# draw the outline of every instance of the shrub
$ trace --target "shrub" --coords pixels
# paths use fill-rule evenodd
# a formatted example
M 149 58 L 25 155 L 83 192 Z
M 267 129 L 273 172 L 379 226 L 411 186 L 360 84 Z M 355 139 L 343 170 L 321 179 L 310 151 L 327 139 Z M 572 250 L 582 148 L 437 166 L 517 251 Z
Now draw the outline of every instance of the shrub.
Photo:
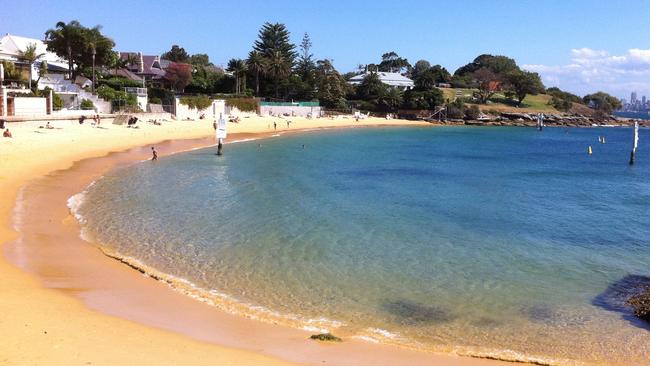
M 58 94 L 54 93 L 53 94 L 53 101 L 52 99 L 53 110 L 57 111 L 62 109 L 64 106 L 64 104 L 62 99 Z
M 80 108 L 83 110 L 89 110 L 94 109 L 94 105 L 92 101 L 84 98 L 80 104 Z
M 203 110 L 203 109 L 207 108 L 212 104 L 212 100 L 208 96 L 204 95 L 198 95 L 196 96 L 185 96 L 180 98 L 180 103 L 187 106 L 191 109 Z
M 571 101 L 567 99 L 563 99 L 559 97 L 553 96 L 549 102 L 547 103 L 552 106 L 556 109 L 563 112 L 566 112 L 570 110 L 572 106 L 572 102 Z
M 112 77 L 110 78 L 101 80 L 97 83 L 101 86 L 105 85 L 110 87 L 115 90 L 122 91 L 124 87 L 142 87 L 142 82 L 135 81 L 122 77 Z
M 148 103 L 153 104 L 162 104 L 162 102 L 161 98 L 157 97 L 152 97 L 148 98 Z
M 246 112 L 255 112 L 257 109 L 257 100 L 253 98 L 227 98 L 225 100 L 227 105 L 231 107 L 235 107 L 241 111 Z

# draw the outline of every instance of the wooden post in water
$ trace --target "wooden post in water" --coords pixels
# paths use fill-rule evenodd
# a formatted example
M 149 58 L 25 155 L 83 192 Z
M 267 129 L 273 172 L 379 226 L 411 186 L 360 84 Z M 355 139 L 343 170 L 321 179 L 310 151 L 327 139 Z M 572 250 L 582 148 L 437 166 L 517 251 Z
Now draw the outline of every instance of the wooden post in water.
M 629 165 L 634 165 L 635 161 L 635 158 L 636 150 L 638 146 L 638 138 L 639 140 L 638 134 L 639 128 L 638 121 L 635 121 L 634 127 L 633 130 L 634 130 L 633 135 L 633 143 L 630 158 Z
M 223 148 L 222 139 L 218 139 L 217 151 L 217 155 L 219 156 L 223 155 L 223 151 L 222 153 Z
M 220 113 L 219 119 L 217 125 L 216 133 L 216 137 L 218 141 L 217 150 L 217 155 L 219 156 L 223 155 L 223 139 L 225 139 L 227 135 L 226 128 L 226 122 L 224 118 L 222 113 Z

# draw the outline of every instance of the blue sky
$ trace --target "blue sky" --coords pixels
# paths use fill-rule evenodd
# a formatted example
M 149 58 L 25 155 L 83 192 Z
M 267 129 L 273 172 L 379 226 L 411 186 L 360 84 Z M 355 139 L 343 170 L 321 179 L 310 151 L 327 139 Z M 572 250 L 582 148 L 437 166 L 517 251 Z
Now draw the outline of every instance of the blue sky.
M 267 21 L 286 23 L 296 44 L 307 31 L 313 40 L 313 52 L 317 58 L 330 58 L 341 72 L 351 71 L 359 64 L 378 62 L 382 53 L 393 50 L 413 63 L 419 59 L 427 59 L 433 64 L 438 63 L 453 71 L 482 53 L 505 54 L 529 69 L 540 72 L 547 86 L 557 85 L 580 95 L 600 88 L 623 98 L 633 90 L 650 96 L 650 1 L 641 0 L 635 1 L 514 1 L 418 1 L 401 2 L 373 1 L 234 1 L 77 1 L 22 0 L 2 2 L 0 15 L 0 34 L 8 33 L 39 38 L 58 21 L 76 19 L 86 26 L 102 25 L 104 33 L 115 40 L 118 50 L 139 51 L 150 54 L 159 54 L 169 49 L 172 44 L 179 44 L 190 53 L 207 53 L 215 64 L 225 64 L 229 58 L 246 56 L 262 24 Z

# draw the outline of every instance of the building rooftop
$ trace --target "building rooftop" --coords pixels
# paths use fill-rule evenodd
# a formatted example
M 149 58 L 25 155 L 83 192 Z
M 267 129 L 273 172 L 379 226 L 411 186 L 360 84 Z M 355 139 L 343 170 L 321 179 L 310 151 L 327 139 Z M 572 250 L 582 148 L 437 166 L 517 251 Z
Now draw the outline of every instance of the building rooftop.
M 409 88 L 414 86 L 414 81 L 398 73 L 386 72 L 377 72 L 380 80 L 385 84 L 396 87 L 405 87 Z M 361 83 L 365 77 L 366 77 L 367 73 L 362 73 L 364 74 L 357 75 L 351 78 L 349 81 L 350 84 L 357 85 Z
M 21 52 L 24 52 L 30 44 L 36 44 L 36 55 L 44 55 L 37 61 L 46 61 L 50 65 L 62 67 L 67 70 L 67 61 L 54 53 L 47 51 L 47 46 L 43 40 L 7 34 L 0 39 L 0 59 L 15 61 L 19 60 Z

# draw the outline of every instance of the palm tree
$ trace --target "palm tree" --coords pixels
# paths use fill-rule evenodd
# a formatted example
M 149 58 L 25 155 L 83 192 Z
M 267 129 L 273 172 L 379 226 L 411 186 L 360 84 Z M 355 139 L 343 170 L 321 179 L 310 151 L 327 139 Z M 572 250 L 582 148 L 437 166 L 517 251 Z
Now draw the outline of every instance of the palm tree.
M 50 40 L 58 39 L 63 41 L 66 46 L 67 53 L 68 69 L 69 74 L 72 79 L 74 61 L 72 56 L 73 52 L 73 44 L 77 40 L 78 36 L 77 30 L 81 28 L 81 24 L 78 21 L 74 20 L 67 24 L 62 21 L 56 23 L 55 29 L 51 29 L 46 32 L 46 37 Z
M 139 60 L 136 53 L 128 53 L 125 62 L 127 67 L 128 66 L 132 67 L 135 66 L 139 66 Z
M 267 59 L 259 52 L 254 50 L 249 53 L 249 56 L 247 62 L 248 68 L 255 73 L 255 95 L 259 97 L 259 78 L 260 74 L 266 73 L 267 67 Z
M 37 47 L 35 43 L 32 43 L 27 46 L 25 50 L 19 52 L 19 56 L 22 60 L 26 61 L 29 65 L 29 89 L 31 89 L 32 83 L 33 69 L 32 71 L 34 62 L 44 55 L 44 53 L 38 54 L 36 52 Z
M 284 77 L 288 76 L 291 70 L 291 66 L 280 51 L 274 51 L 269 60 L 268 70 L 269 74 L 273 77 L 275 86 L 275 97 L 278 98 L 279 96 L 279 87 L 280 79 Z
M 243 84 L 245 89 L 245 76 L 247 69 L 247 65 L 245 61 L 240 59 L 231 59 L 228 63 L 227 71 L 229 71 L 233 73 L 235 77 L 236 85 L 236 91 L 235 89 L 236 94 L 241 94 L 242 90 L 242 78 L 243 80 Z
M 39 76 L 36 82 L 37 85 L 39 83 L 41 78 L 48 75 L 48 68 L 47 61 L 42 61 L 39 68 Z
M 92 92 L 95 92 L 95 82 L 96 77 L 95 72 L 95 62 L 97 50 L 97 47 L 100 43 L 105 41 L 104 37 L 101 34 L 100 30 L 102 29 L 100 25 L 94 27 L 87 33 L 88 41 L 88 46 L 90 47 L 92 55 Z

